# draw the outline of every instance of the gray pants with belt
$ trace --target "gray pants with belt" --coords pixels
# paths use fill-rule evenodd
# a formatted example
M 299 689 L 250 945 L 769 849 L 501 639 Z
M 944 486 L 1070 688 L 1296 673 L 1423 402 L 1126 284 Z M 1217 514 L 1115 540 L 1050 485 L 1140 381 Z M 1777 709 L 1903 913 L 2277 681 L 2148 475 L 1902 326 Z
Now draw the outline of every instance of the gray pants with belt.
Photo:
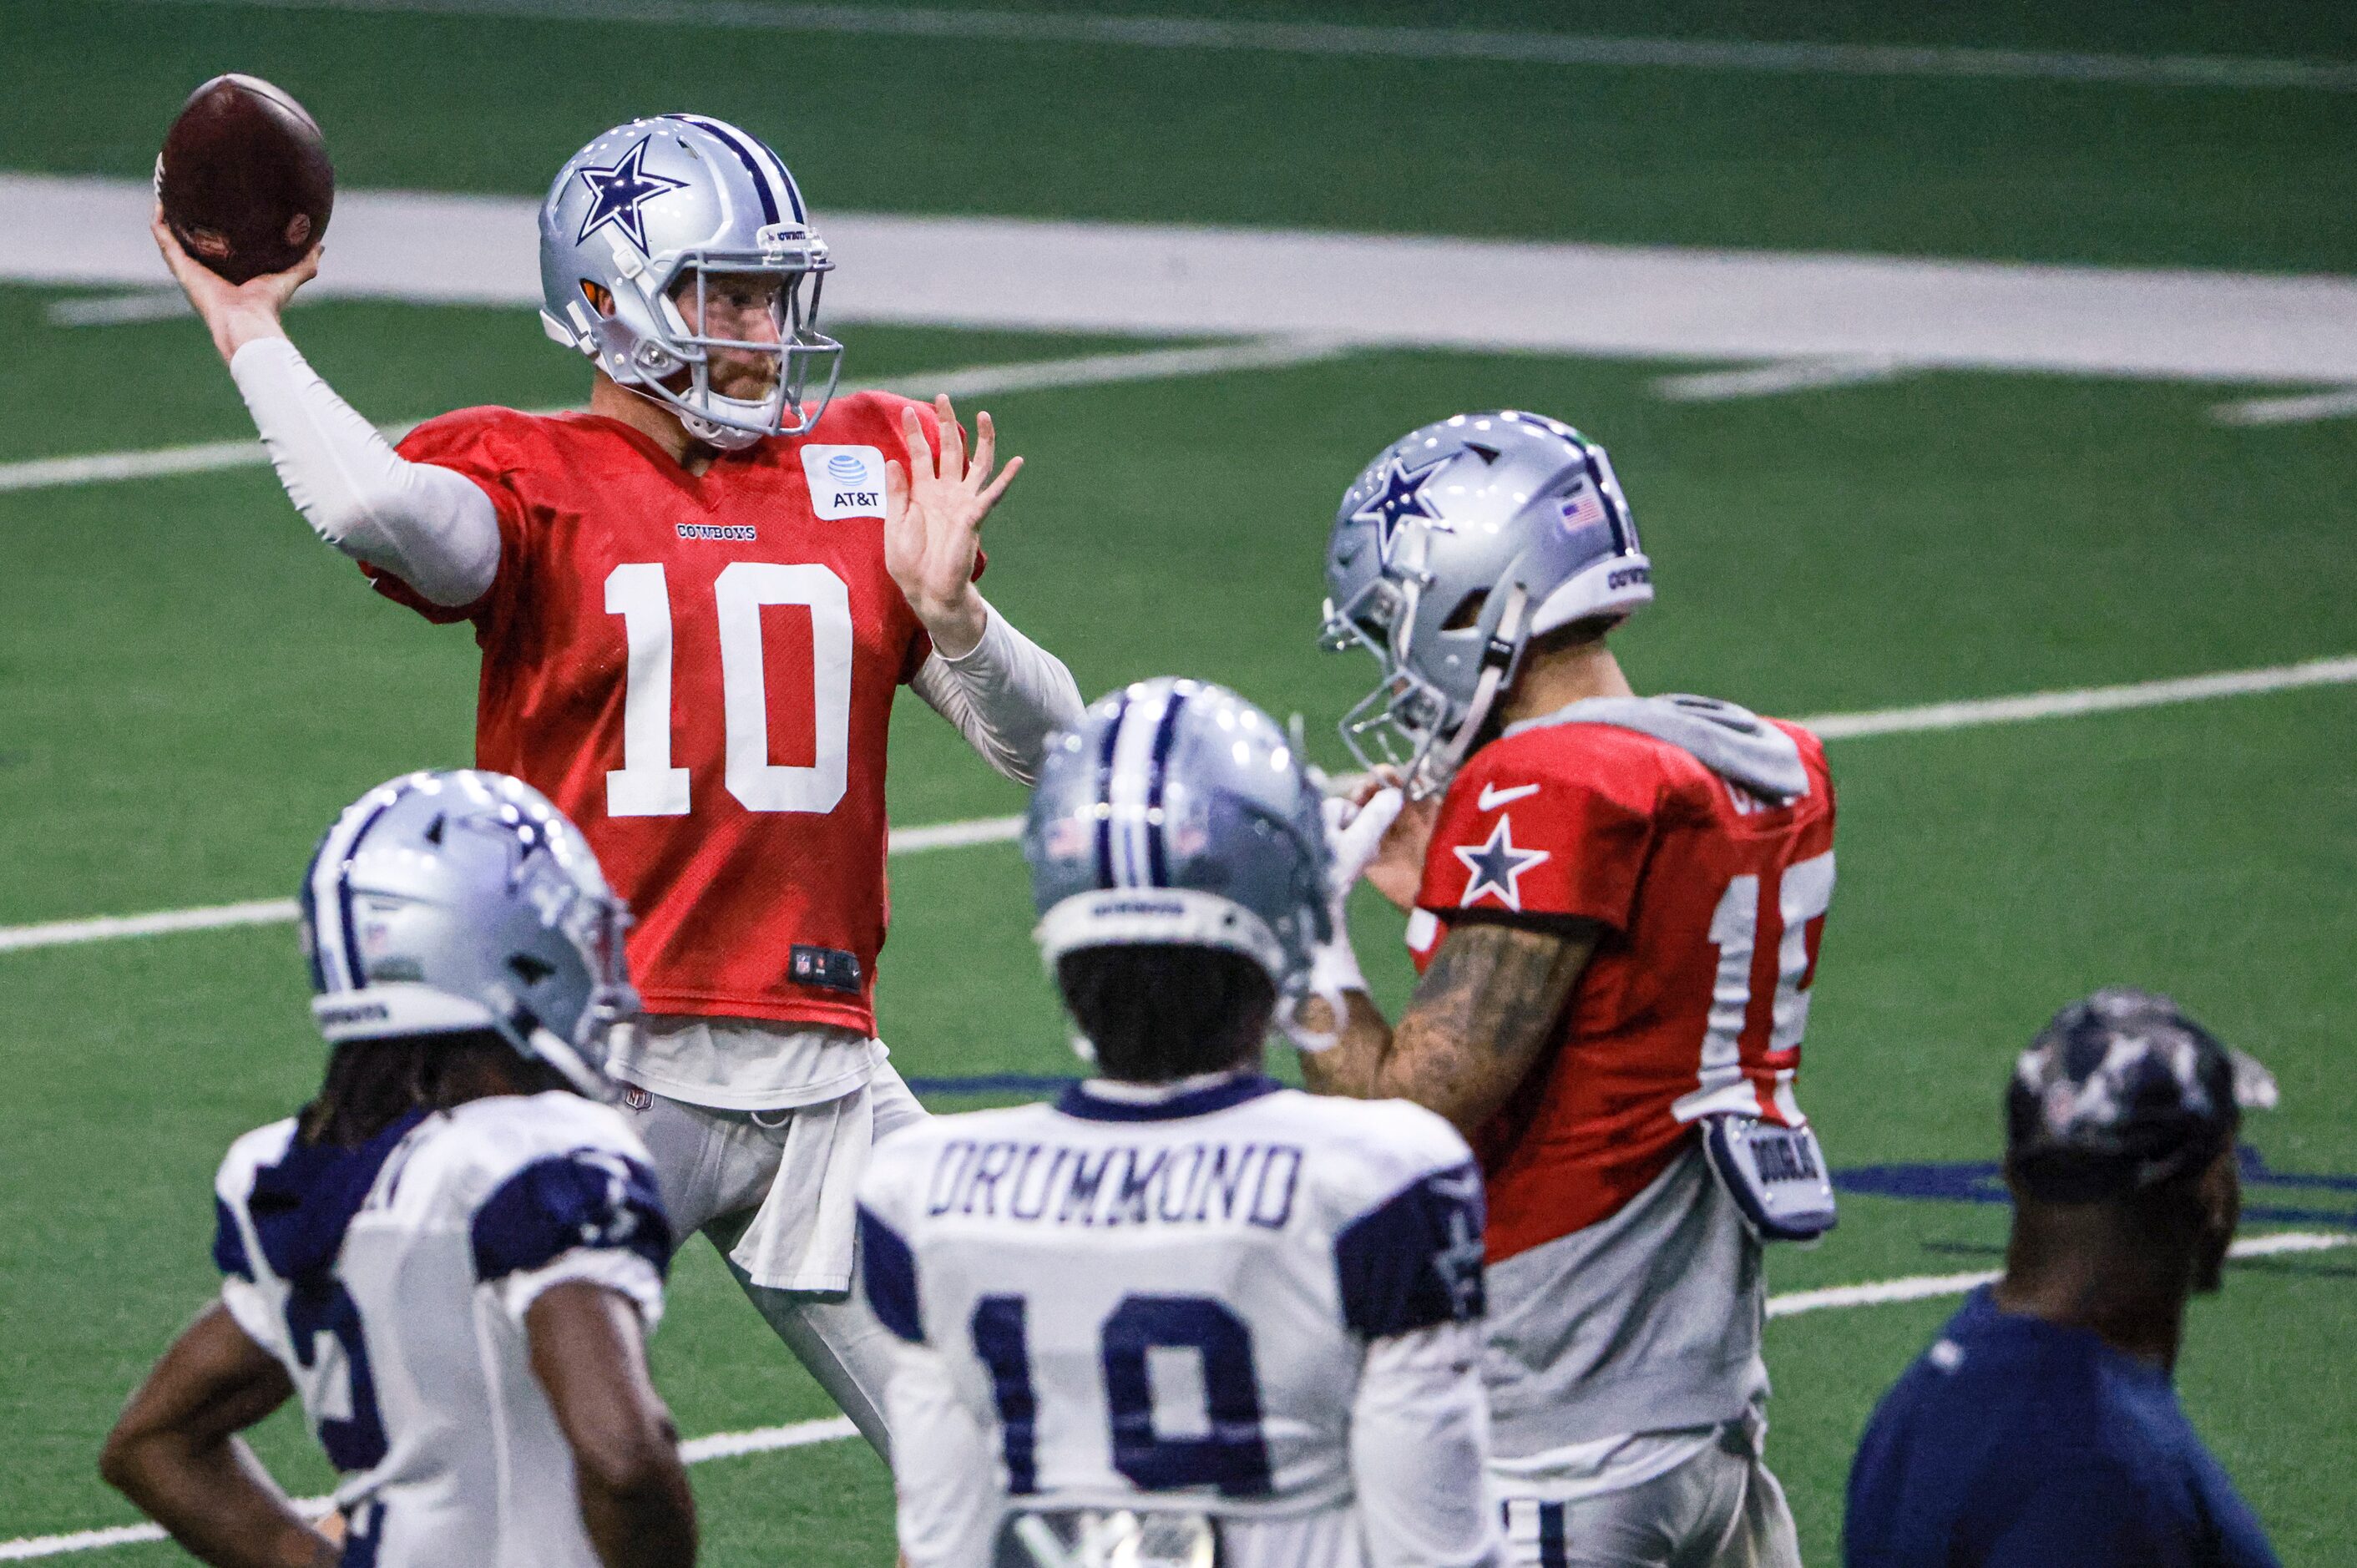
M 770 1193 L 794 1112 L 757 1112 L 716 1110 L 637 1090 L 627 1096 L 622 1108 L 649 1150 L 678 1242 L 698 1230 L 711 1241 L 750 1301 L 779 1337 L 888 1462 L 888 1437 L 882 1412 L 892 1341 L 864 1303 L 856 1272 L 851 1291 L 833 1295 L 784 1292 L 755 1285 L 729 1255 Z M 878 1140 L 928 1114 L 888 1062 L 878 1062 L 869 1084 Z
M 1515 1568 L 1802 1568 L 1796 1530 L 1780 1483 L 1733 1423 L 1723 1441 L 1649 1481 L 1564 1502 L 1510 1497 L 1502 1502 L 1510 1563 Z

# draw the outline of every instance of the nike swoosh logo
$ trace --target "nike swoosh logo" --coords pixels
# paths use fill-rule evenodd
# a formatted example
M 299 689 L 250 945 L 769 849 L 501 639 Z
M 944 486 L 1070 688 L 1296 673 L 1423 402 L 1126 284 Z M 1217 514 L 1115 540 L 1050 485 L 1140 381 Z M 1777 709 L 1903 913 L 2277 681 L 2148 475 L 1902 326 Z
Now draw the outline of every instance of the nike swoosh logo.
M 1494 784 L 1484 786 L 1478 799 L 1478 809 L 1485 812 L 1535 794 L 1542 787 L 1536 784 L 1502 789 Z

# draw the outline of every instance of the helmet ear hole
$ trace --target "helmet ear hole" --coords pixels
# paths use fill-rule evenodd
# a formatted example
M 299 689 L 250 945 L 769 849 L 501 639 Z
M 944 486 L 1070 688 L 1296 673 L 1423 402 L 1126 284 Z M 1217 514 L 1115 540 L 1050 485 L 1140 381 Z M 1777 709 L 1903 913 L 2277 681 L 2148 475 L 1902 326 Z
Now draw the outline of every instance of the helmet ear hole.
M 507 966 L 527 988 L 537 985 L 555 972 L 554 965 L 536 956 L 526 953 L 515 953 L 507 960 Z
M 593 309 L 602 317 L 612 318 L 616 312 L 614 297 L 609 290 L 593 281 L 584 279 L 580 285 L 582 293 Z
M 1470 629 L 1478 624 L 1490 596 L 1488 588 L 1478 588 L 1468 594 L 1457 606 L 1440 628 L 1444 631 L 1456 631 Z

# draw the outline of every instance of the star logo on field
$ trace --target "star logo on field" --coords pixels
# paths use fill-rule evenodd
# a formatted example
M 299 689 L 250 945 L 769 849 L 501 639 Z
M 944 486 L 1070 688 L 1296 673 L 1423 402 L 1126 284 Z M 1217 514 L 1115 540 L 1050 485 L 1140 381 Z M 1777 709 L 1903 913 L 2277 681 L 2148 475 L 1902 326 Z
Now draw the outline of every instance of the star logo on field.
M 1469 882 L 1458 902 L 1460 908 L 1471 908 L 1486 897 L 1494 896 L 1506 909 L 1521 911 L 1518 876 L 1551 858 L 1549 851 L 1518 848 L 1512 840 L 1510 814 L 1501 814 L 1485 842 L 1478 847 L 1457 846 L 1451 851 L 1469 871 Z
M 1351 515 L 1351 521 L 1372 523 L 1377 528 L 1379 558 L 1389 565 L 1396 535 L 1405 520 L 1414 518 L 1448 527 L 1422 493 L 1428 480 L 1451 459 L 1448 455 L 1420 467 L 1408 470 L 1397 456 L 1392 456 L 1380 479 L 1378 491 Z
M 584 167 L 577 174 L 592 194 L 592 205 L 576 239 L 576 245 L 608 224 L 619 228 L 642 253 L 648 249 L 640 209 L 648 199 L 685 187 L 686 182 L 647 172 L 642 167 L 650 136 L 634 145 L 614 166 L 603 168 Z

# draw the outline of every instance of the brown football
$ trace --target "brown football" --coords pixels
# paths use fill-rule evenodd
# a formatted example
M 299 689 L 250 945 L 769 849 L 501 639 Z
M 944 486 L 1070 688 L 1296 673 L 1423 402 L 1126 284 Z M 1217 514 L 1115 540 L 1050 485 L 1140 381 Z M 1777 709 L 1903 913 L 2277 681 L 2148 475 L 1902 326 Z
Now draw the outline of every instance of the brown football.
M 190 96 L 169 129 L 156 167 L 156 193 L 167 222 L 185 249 L 201 263 L 233 284 L 291 268 L 325 235 L 332 208 L 335 178 L 322 134 L 308 112 L 279 88 L 253 76 L 228 73 L 207 81 Z

